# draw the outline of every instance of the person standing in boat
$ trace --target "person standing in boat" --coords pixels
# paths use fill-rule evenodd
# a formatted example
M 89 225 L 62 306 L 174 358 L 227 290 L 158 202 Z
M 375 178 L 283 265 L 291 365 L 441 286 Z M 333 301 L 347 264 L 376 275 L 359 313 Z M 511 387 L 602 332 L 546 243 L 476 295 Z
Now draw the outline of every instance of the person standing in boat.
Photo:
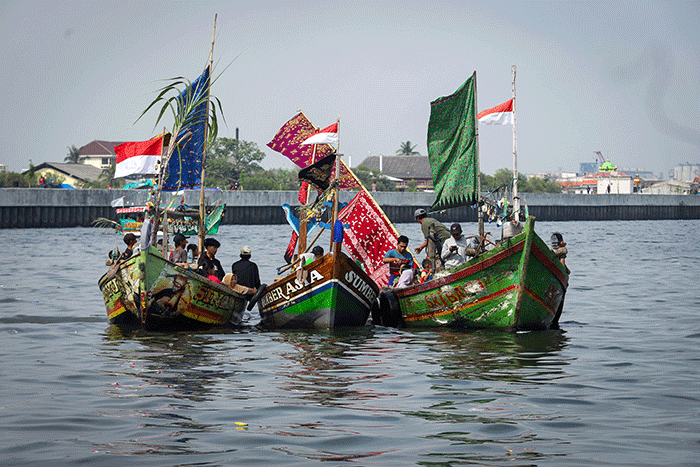
M 415 211 L 416 221 L 420 223 L 422 232 L 424 236 L 425 240 L 421 245 L 414 249 L 417 254 L 427 247 L 427 258 L 433 262 L 435 269 L 439 269 L 443 267 L 443 263 L 440 254 L 442 250 L 442 244 L 451 237 L 450 232 L 445 225 L 433 218 L 427 217 L 427 213 L 425 209 L 420 208 Z
M 204 250 L 198 260 L 198 272 L 206 277 L 212 265 L 215 267 L 215 271 L 214 275 L 220 280 L 224 277 L 225 273 L 219 260 L 215 256 L 220 246 L 220 242 L 213 238 L 206 238 L 204 241 Z
M 141 240 L 140 245 L 141 250 L 143 251 L 147 250 L 150 244 L 151 240 L 152 227 L 151 220 L 152 214 L 153 216 L 152 208 L 149 206 L 146 212 L 140 231 Z
M 233 263 L 232 266 L 232 273 L 237 276 L 237 283 L 242 286 L 254 289 L 258 289 L 261 284 L 259 274 L 259 270 L 257 264 L 251 261 L 252 252 L 250 246 L 243 246 L 240 251 L 240 260 Z
M 387 251 L 383 259 L 383 263 L 389 264 L 389 286 L 393 286 L 395 281 L 399 278 L 403 269 L 410 266 L 410 269 L 414 269 L 414 264 L 413 257 L 407 249 L 409 241 L 407 237 L 402 235 L 397 238 L 397 248 Z
M 446 268 L 454 268 L 464 263 L 476 255 L 475 246 L 462 235 L 462 230 L 459 223 L 453 223 L 450 229 L 451 237 L 444 242 L 441 254 L 442 259 Z
M 188 260 L 186 247 L 188 242 L 187 241 L 187 237 L 180 233 L 176 233 L 173 238 L 173 241 L 176 247 L 170 254 L 169 260 L 172 262 L 177 264 L 182 267 L 187 267 Z

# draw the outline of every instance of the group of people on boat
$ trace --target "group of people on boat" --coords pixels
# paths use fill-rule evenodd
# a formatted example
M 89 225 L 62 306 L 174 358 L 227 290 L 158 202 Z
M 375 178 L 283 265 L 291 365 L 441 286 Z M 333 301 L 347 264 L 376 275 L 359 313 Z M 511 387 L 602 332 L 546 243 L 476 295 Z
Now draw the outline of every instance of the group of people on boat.
M 427 216 L 426 209 L 420 208 L 415 211 L 415 220 L 420 223 L 424 239 L 423 243 L 414 249 L 417 255 L 426 249 L 426 256 L 419 267 L 413 255 L 408 249 L 409 239 L 403 234 L 397 240 L 397 247 L 387 252 L 384 257 L 383 262 L 388 264 L 390 273 L 389 282 L 389 287 L 403 288 L 415 283 L 422 283 L 432 279 L 436 271 L 454 268 L 466 262 L 476 256 L 479 246 L 479 242 L 476 237 L 465 237 L 462 232 L 462 226 L 458 223 L 453 223 L 449 229 L 437 219 Z
M 425 248 L 426 254 L 419 267 L 414 256 L 408 249 L 409 238 L 404 235 L 398 236 L 396 248 L 388 251 L 383 258 L 383 262 L 389 265 L 389 287 L 404 288 L 417 283 L 423 283 L 433 279 L 436 272 L 455 268 L 472 259 L 489 248 L 480 241 L 478 236 L 464 237 L 460 223 L 453 223 L 449 229 L 437 219 L 428 217 L 425 209 L 420 208 L 415 211 L 415 220 L 420 223 L 424 240 L 422 244 L 415 248 L 415 253 L 420 254 Z M 564 266 L 568 274 L 569 270 L 565 263 L 567 253 L 566 244 L 561 233 L 555 232 L 551 238 L 551 250 Z

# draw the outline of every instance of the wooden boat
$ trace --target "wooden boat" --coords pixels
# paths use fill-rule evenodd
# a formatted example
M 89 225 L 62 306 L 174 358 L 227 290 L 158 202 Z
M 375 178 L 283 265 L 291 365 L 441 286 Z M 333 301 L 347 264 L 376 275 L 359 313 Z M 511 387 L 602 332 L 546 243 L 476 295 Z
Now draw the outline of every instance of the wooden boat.
M 146 251 L 142 251 L 102 276 L 98 283 L 103 295 L 110 324 L 138 326 L 153 330 L 185 330 L 207 328 L 229 324 L 237 325 L 241 324 L 247 301 L 246 296 L 238 294 L 225 285 L 213 282 L 195 272 L 181 267 L 164 259 L 160 252 L 153 246 Z
M 373 323 L 387 326 L 426 327 L 444 326 L 466 328 L 487 328 L 519 330 L 548 329 L 557 325 L 563 306 L 568 280 L 566 269 L 534 231 L 534 217 L 529 217 L 522 233 L 506 241 L 501 245 L 431 281 L 401 289 L 384 289 L 379 296 L 380 308 L 373 313 Z
M 343 239 L 343 225 L 338 219 L 339 211 L 338 199 L 341 168 L 340 156 L 334 153 L 314 163 L 316 148 L 315 143 L 311 164 L 300 172 L 300 179 L 304 180 L 305 174 L 311 174 L 307 181 L 326 191 L 315 204 L 309 207 L 310 216 L 301 216 L 299 226 L 299 256 L 305 252 L 307 219 L 315 217 L 314 211 L 320 216 L 324 200 L 333 199 L 331 246 L 329 253 L 305 265 L 301 262 L 300 266 L 264 289 L 258 303 L 262 326 L 270 328 L 306 328 L 329 329 L 347 326 L 362 326 L 366 324 L 372 307 L 376 300 L 379 289 L 373 280 L 365 273 L 360 265 L 341 251 Z M 332 183 L 328 181 L 335 163 L 335 178 Z M 303 139 L 309 136 L 312 132 L 305 135 Z
M 446 326 L 464 328 L 487 328 L 517 330 L 547 329 L 557 327 L 568 285 L 568 270 L 535 232 L 535 220 L 520 209 L 517 193 L 517 174 L 515 158 L 515 129 L 514 134 L 514 174 L 512 211 L 505 209 L 502 218 L 504 230 L 502 243 L 489 251 L 482 248 L 475 258 L 455 268 L 438 272 L 433 280 L 401 289 L 383 289 L 379 298 L 379 305 L 372 313 L 373 323 L 391 326 L 424 327 Z M 429 128 L 429 149 L 437 195 L 433 210 L 471 204 L 477 201 L 479 206 L 479 234 L 482 247 L 487 239 L 484 233 L 484 216 L 489 207 L 496 209 L 495 205 L 479 195 L 478 174 L 478 133 L 476 129 L 476 72 L 454 95 L 432 102 L 431 121 Z M 445 176 L 451 171 L 460 175 L 451 177 Z M 515 89 L 515 67 L 513 67 L 513 89 Z M 454 122 L 456 116 L 464 121 Z M 526 219 L 524 227 L 519 223 Z
M 197 329 L 227 324 L 240 325 L 245 308 L 246 297 L 235 292 L 230 288 L 165 260 L 166 247 L 161 251 L 152 246 L 124 261 L 117 260 L 97 282 L 102 292 L 109 321 L 114 324 L 136 325 L 153 330 L 178 330 Z M 179 92 L 176 86 L 182 82 L 175 79 L 175 84 L 166 87 L 151 107 L 170 91 L 178 91 L 175 96 L 167 100 L 159 115 L 164 114 L 168 107 L 183 109 L 181 113 L 173 112 L 176 116 L 172 134 L 178 138 L 171 138 L 160 168 L 154 202 L 154 212 L 164 214 L 152 217 L 153 226 L 150 242 L 154 246 L 159 231 L 164 230 L 167 239 L 167 222 L 163 222 L 167 212 L 160 210 L 161 193 L 164 188 L 166 170 L 168 166 L 168 184 L 173 177 L 178 180 L 172 191 L 180 189 L 184 177 L 191 176 L 190 185 L 198 183 L 200 187 L 199 218 L 199 239 L 201 252 L 205 234 L 204 219 L 204 173 L 202 169 L 206 152 L 206 142 L 216 137 L 216 110 L 209 110 L 210 73 L 212 60 L 210 55 L 209 67 L 194 83 L 188 83 L 185 91 Z M 187 172 L 179 173 L 179 168 L 187 166 Z M 210 118 L 212 130 L 207 132 Z M 162 221 L 164 228 L 159 228 Z
M 172 233 L 180 233 L 188 236 L 197 234 L 199 225 L 199 209 L 186 209 L 170 208 L 168 211 L 168 231 Z M 132 217 L 134 215 L 143 215 L 148 210 L 147 206 L 118 207 L 115 212 L 120 216 L 118 224 L 115 224 L 115 228 L 121 233 L 125 234 L 130 232 L 138 235 L 140 231 L 143 221 Z M 220 224 L 225 212 L 226 205 L 217 205 L 210 209 L 205 219 L 205 230 L 207 235 L 217 235 Z
M 260 312 L 263 326 L 274 328 L 306 328 L 329 329 L 347 326 L 362 326 L 366 324 L 372 306 L 378 294 L 378 287 L 359 266 L 342 251 L 336 255 L 328 254 L 275 282 L 266 288 L 259 301 Z

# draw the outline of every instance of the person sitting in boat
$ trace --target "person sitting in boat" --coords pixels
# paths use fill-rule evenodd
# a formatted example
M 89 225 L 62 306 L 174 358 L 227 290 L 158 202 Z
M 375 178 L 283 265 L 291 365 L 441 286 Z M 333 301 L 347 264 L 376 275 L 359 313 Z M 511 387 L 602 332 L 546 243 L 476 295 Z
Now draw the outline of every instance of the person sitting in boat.
M 222 283 L 222 280 L 216 275 L 217 269 L 215 264 L 209 262 L 202 265 L 205 269 L 206 273 L 207 280 L 208 279 L 216 283 Z
M 199 249 L 197 243 L 192 243 L 194 244 L 188 244 L 186 248 L 187 252 L 187 262 L 190 264 L 197 264 L 199 256 Z
M 204 250 L 198 260 L 198 266 L 197 271 L 205 277 L 209 275 L 210 266 L 213 264 L 215 267 L 215 271 L 214 275 L 220 280 L 224 277 L 225 273 L 219 260 L 215 256 L 220 246 L 220 242 L 213 238 L 206 238 L 204 241 Z
M 419 280 L 420 283 L 424 283 L 428 281 L 432 280 L 433 276 L 432 262 L 429 258 L 424 258 L 422 262 L 423 271 L 421 272 Z
M 420 208 L 415 211 L 415 220 L 421 224 L 421 228 L 425 241 L 419 246 L 414 249 L 418 255 L 423 249 L 427 247 L 427 258 L 434 260 L 437 268 L 443 268 L 441 254 L 442 246 L 446 240 L 450 238 L 451 234 L 447 227 L 437 220 L 433 218 L 427 217 L 427 213 L 425 209 Z
M 187 251 L 186 249 L 188 237 L 180 233 L 174 234 L 173 241 L 176 248 L 170 253 L 169 260 L 174 263 L 182 267 L 187 267 L 188 264 Z
M 566 270 L 567 274 L 570 274 L 570 270 L 566 265 L 565 261 L 568 251 L 566 247 L 567 243 L 563 241 L 563 237 L 561 233 L 556 232 L 551 235 L 550 242 L 551 240 L 551 250 L 560 261 Z
M 441 257 L 444 262 L 445 268 L 454 268 L 464 263 L 476 255 L 476 248 L 473 237 L 471 242 L 462 234 L 462 229 L 460 223 L 453 223 L 450 228 L 451 237 L 444 242 L 441 254 Z
M 133 233 L 127 233 L 123 238 L 124 243 L 128 246 L 122 254 L 119 259 L 119 261 L 124 261 L 130 258 L 133 254 L 135 248 L 138 241 L 136 237 Z
M 245 287 L 257 289 L 261 284 L 259 274 L 259 270 L 257 264 L 251 261 L 252 252 L 250 246 L 243 246 L 240 251 L 240 260 L 233 263 L 232 266 L 232 273 L 236 275 L 239 284 Z
M 414 269 L 406 263 L 402 263 L 400 267 L 400 272 L 398 280 L 396 282 L 395 288 L 399 289 L 401 288 L 405 288 L 413 284 L 414 280 Z
M 414 264 L 413 257 L 407 249 L 409 241 L 407 237 L 402 235 L 397 238 L 397 248 L 387 251 L 383 259 L 383 263 L 389 264 L 389 287 L 393 286 L 396 279 L 400 277 L 401 272 L 401 265 L 405 265 L 410 266 L 409 269 L 414 269 Z
M 307 265 L 319 258 L 323 257 L 324 253 L 323 247 L 317 245 L 313 247 L 313 248 L 310 252 L 306 252 L 299 256 L 300 260 L 299 263 L 299 267 Z
M 225 285 L 229 287 L 235 292 L 240 294 L 249 296 L 254 294 L 258 289 L 246 287 L 238 283 L 238 279 L 236 274 L 232 273 L 229 273 L 224 276 L 224 278 L 221 282 Z

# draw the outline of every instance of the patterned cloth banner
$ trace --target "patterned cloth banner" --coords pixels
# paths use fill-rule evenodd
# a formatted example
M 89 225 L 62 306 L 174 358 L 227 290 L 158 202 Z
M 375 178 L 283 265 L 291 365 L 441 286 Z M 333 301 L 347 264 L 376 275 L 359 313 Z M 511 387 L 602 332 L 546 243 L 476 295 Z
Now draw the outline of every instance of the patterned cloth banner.
M 305 168 L 311 165 L 311 160 L 314 155 L 313 150 L 316 146 L 315 161 L 318 161 L 336 151 L 332 146 L 327 144 L 313 145 L 301 145 L 305 140 L 318 131 L 302 112 L 301 112 L 285 123 L 272 140 L 267 146 L 287 157 L 300 167 Z M 345 189 L 356 188 L 360 186 L 359 182 L 355 178 L 349 171 L 342 160 L 341 165 L 340 188 Z M 334 168 L 332 177 L 336 177 Z
M 163 191 L 173 191 L 183 188 L 191 188 L 200 186 L 207 119 L 207 105 L 206 100 L 192 111 L 193 123 L 179 133 L 178 139 L 188 132 L 192 132 L 191 138 L 180 147 L 175 149 L 168 163 L 167 176 L 163 184 Z M 196 79 L 191 85 L 180 94 L 179 100 L 191 100 L 195 101 L 201 96 L 209 91 L 209 67 L 207 67 L 201 76 Z
M 428 150 L 436 196 L 431 211 L 472 204 L 478 199 L 478 164 L 476 122 L 476 71 L 453 95 L 440 98 L 431 103 L 431 111 L 428 129 Z
M 379 287 L 388 285 L 389 271 L 388 265 L 383 263 L 383 259 L 386 252 L 396 247 L 398 237 L 381 210 L 366 191 L 362 189 L 339 214 L 339 218 L 345 227 L 343 244 L 351 258 L 362 263 L 369 276 L 376 282 Z
M 327 156 L 315 163 L 301 170 L 298 175 L 300 181 L 310 183 L 320 190 L 325 191 L 330 185 L 330 180 L 335 166 L 336 154 L 332 154 Z

